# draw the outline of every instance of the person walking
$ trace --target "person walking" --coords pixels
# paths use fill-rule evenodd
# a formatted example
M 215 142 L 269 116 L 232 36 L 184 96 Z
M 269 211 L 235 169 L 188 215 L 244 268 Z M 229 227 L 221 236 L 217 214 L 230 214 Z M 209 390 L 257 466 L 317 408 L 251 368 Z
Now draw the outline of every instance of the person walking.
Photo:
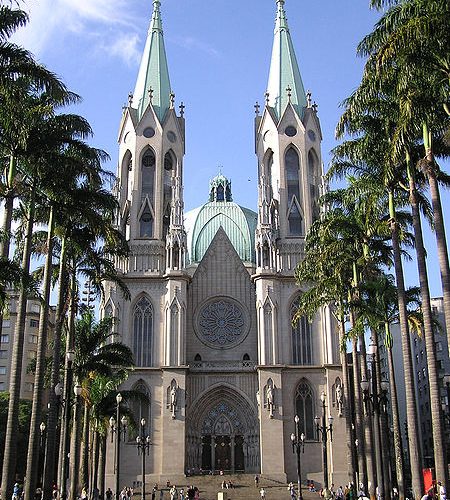
M 261 500 L 265 500 L 266 498 L 266 493 L 264 488 L 263 486 L 260 490 L 260 496 Z
M 257 475 L 255 475 L 254 480 L 256 489 L 257 487 L 258 489 L 259 483 L 259 476 Z
M 176 485 L 172 485 L 172 486 L 169 493 L 170 493 L 170 500 L 178 500 L 178 491 L 176 487 Z

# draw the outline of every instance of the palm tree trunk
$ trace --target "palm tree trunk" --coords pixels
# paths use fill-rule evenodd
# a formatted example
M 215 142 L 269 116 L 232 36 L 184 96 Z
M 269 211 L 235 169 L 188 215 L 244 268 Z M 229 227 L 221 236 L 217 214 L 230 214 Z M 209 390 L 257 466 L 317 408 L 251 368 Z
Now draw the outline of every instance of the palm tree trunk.
M 58 471 L 60 471 L 60 467 L 56 466 L 56 472 L 55 474 L 56 453 L 56 432 L 59 409 L 59 402 L 54 390 L 60 379 L 61 361 L 61 339 L 66 307 L 67 282 L 66 241 L 64 237 L 61 242 L 60 262 L 59 271 L 59 286 L 57 310 L 55 325 L 51 380 L 51 385 L 49 405 L 47 420 L 47 435 L 45 455 L 43 494 L 45 500 L 52 497 L 52 489 L 55 482 L 59 484 Z M 60 427 L 60 440 L 64 434 L 62 424 Z
M 106 435 L 101 435 L 100 433 L 99 437 L 100 445 L 100 455 L 98 471 L 98 481 L 100 492 L 100 498 L 105 499 L 105 489 L 106 467 Z
M 423 130 L 424 145 L 426 152 L 426 164 L 425 171 L 429 184 L 434 218 L 437 247 L 439 264 L 440 268 L 441 282 L 443 294 L 444 312 L 447 328 L 448 345 L 450 350 L 450 276 L 449 261 L 445 230 L 440 193 L 435 168 L 436 165 L 434 155 L 432 150 L 427 126 L 424 123 Z
M 367 492 L 368 481 L 367 483 L 367 474 L 365 457 L 366 453 L 364 444 L 365 444 L 363 425 L 362 417 L 363 413 L 362 406 L 362 401 L 360 383 L 360 369 L 359 354 L 357 346 L 357 339 L 353 339 L 352 359 L 353 369 L 354 405 L 355 403 L 355 434 L 359 444 L 357 457 L 358 461 L 359 479 L 360 483 L 362 483 Z
M 95 488 L 98 488 L 98 480 L 99 464 L 100 448 L 99 435 L 98 431 L 94 431 L 93 438 L 93 444 L 92 449 L 93 447 L 92 458 L 92 466 L 91 487 L 90 498 L 93 498 L 93 492 Z
M 45 264 L 43 284 L 43 296 L 40 314 L 39 327 L 39 333 L 36 357 L 35 377 L 28 449 L 25 491 L 25 499 L 32 499 L 35 493 L 38 475 L 39 461 L 39 452 L 40 440 L 39 429 L 42 413 L 42 405 L 44 389 L 45 359 L 47 347 L 47 343 L 49 319 L 49 305 L 51 284 L 54 220 L 54 212 L 51 206 L 48 224 L 47 245 L 47 254 Z
M 380 439 L 381 447 L 379 451 L 381 458 L 383 480 L 377 482 L 381 489 L 384 500 L 390 498 L 392 490 L 391 486 L 390 455 L 390 446 L 389 431 L 387 423 L 387 415 L 386 404 L 379 400 L 378 417 L 378 423 L 380 430 Z M 377 347 L 375 354 L 375 364 L 377 383 L 377 397 L 382 395 L 381 383 L 383 379 L 382 377 L 380 359 L 378 333 L 377 329 L 372 329 L 372 337 L 374 342 Z
M 14 343 L 12 348 L 11 365 L 10 371 L 9 402 L 3 463 L 1 491 L 4 499 L 11 499 L 15 475 L 17 455 L 17 444 L 19 432 L 19 405 L 22 376 L 22 367 L 26 313 L 28 294 L 28 281 L 25 275 L 21 281 L 21 288 L 18 307 L 17 320 L 14 336 Z M 27 215 L 27 226 L 22 258 L 22 268 L 25 274 L 29 273 L 30 266 L 31 246 L 31 241 L 34 222 L 35 202 L 35 190 L 33 185 L 31 192 L 31 197 Z
M 405 380 L 414 380 L 414 374 L 411 351 L 409 327 L 408 325 L 404 277 L 399 238 L 399 229 L 396 217 L 394 194 L 392 190 L 388 190 L 389 198 L 390 224 L 394 260 L 394 264 L 398 294 L 399 317 L 400 323 L 402 350 Z M 414 498 L 420 498 L 423 490 L 422 473 L 422 464 L 420 454 L 420 450 L 418 428 L 418 416 L 414 388 L 414 384 L 405 384 L 406 408 L 408 427 L 408 431 L 409 457 L 412 483 L 412 487 Z
M 9 258 L 12 219 L 14 198 L 15 196 L 14 192 L 12 188 L 14 180 L 15 170 L 15 157 L 10 154 L 10 160 L 7 180 L 8 178 L 8 190 L 4 198 L 2 233 L 2 237 L 0 237 L 0 257 L 5 259 Z M 3 311 L 0 311 L 0 347 L 1 345 L 1 338 L 3 318 Z
M 85 488 L 88 492 L 89 486 L 89 423 L 89 407 L 87 401 L 84 402 L 83 427 L 83 431 L 81 461 L 81 469 L 80 478 L 81 486 Z
M 394 441 L 396 479 L 399 496 L 399 500 L 404 500 L 405 496 L 404 477 L 404 464 L 402 447 L 401 436 L 397 391 L 392 349 L 392 335 L 391 335 L 389 323 L 385 321 L 385 344 L 387 351 L 388 366 L 390 382 L 390 395 Z
M 70 487 L 69 500 L 77 500 L 78 484 L 80 464 L 80 445 L 81 423 L 81 401 L 79 396 L 76 396 L 76 401 L 74 409 L 72 432 L 70 450 Z
M 430 402 L 433 409 L 431 413 L 433 434 L 433 441 L 436 477 L 446 485 L 448 482 L 448 471 L 446 466 L 445 441 L 445 435 L 443 425 L 443 417 L 440 396 L 440 391 L 436 353 L 435 339 L 432 324 L 431 303 L 430 298 L 426 263 L 420 216 L 414 174 L 409 155 L 407 157 L 407 165 L 409 185 L 410 202 L 412 210 L 418 270 L 422 302 L 422 310 L 424 325 L 424 333 L 427 357 L 427 365 L 428 369 Z
M 340 356 L 342 368 L 343 382 L 343 393 L 345 405 L 344 410 L 346 425 L 347 455 L 347 462 L 348 480 L 354 484 L 356 484 L 355 464 L 357 459 L 353 445 L 354 439 L 352 429 L 352 403 L 350 393 L 350 382 L 348 366 L 347 354 L 345 336 L 345 321 L 343 313 L 339 314 L 340 339 L 339 343 L 341 347 Z M 343 308 L 339 305 L 340 311 Z
M 368 492 L 371 498 L 375 498 L 375 488 L 376 484 L 379 484 L 379 480 L 376 469 L 374 455 L 377 451 L 376 446 L 376 442 L 374 446 L 373 419 L 370 411 L 364 411 L 363 415 L 364 429 L 364 442 L 366 459 L 367 475 L 367 485 L 365 485 L 365 492 Z M 360 347 L 361 369 L 361 380 L 369 380 L 368 374 L 366 349 L 364 336 L 362 334 L 359 339 Z
M 13 186 L 15 180 L 16 164 L 15 157 L 10 154 L 10 159 L 7 180 L 7 192 L 4 199 L 3 221 L 2 226 L 3 238 L 0 239 L 0 257 L 7 258 L 9 257 L 12 219 L 15 194 Z
M 61 461 L 60 474 L 60 481 L 61 495 L 65 498 L 67 490 L 66 483 L 67 477 L 66 458 L 70 448 L 70 444 L 66 438 L 70 435 L 68 429 L 70 417 L 70 405 L 72 394 L 72 377 L 68 376 L 72 373 L 72 363 L 69 359 L 68 355 L 70 351 L 74 351 L 74 333 L 75 325 L 76 303 L 76 272 L 72 265 L 70 272 L 70 300 L 69 315 L 66 342 L 65 361 L 65 375 L 63 392 L 65 400 L 65 410 L 69 413 L 63 420 L 64 423 L 61 444 L 60 463 Z

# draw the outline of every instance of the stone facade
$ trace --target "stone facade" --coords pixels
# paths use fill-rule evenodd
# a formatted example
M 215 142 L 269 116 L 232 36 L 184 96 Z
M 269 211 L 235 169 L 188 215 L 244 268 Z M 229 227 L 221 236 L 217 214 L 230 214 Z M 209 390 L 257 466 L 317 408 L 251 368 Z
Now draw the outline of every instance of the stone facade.
M 177 115 L 173 98 L 162 100 L 163 91 L 169 91 L 163 40 L 159 0 L 154 0 L 153 16 L 136 89 L 144 95 L 131 95 L 120 125 L 118 181 L 116 192 L 120 206 L 117 223 L 129 240 L 131 256 L 116 262 L 132 298 L 126 302 L 112 283 L 108 288 L 102 313 L 117 317 L 116 334 L 135 351 L 136 368 L 122 387 L 147 393 L 150 404 L 129 403 L 137 423 L 144 416 L 152 443 L 146 467 L 147 482 L 180 481 L 187 472 L 218 471 L 257 473 L 278 480 L 296 480 L 296 460 L 290 440 L 296 413 L 300 418 L 301 431 L 306 434 L 305 456 L 302 460 L 303 477 L 322 483 L 322 445 L 318 440 L 313 416 L 322 414 L 321 393 L 326 393 L 326 413 L 334 416 L 334 440 L 328 443 L 330 483 L 343 484 L 346 479 L 345 423 L 337 408 L 335 390 L 341 379 L 337 338 L 330 309 L 323 308 L 311 323 L 303 317 L 294 328 L 291 323 L 296 300 L 303 289 L 295 282 L 294 271 L 303 254 L 306 231 L 319 214 L 317 200 L 323 188 L 320 150 L 321 132 L 315 108 L 304 92 L 284 13 L 284 1 L 277 1 L 277 22 L 270 82 L 276 69 L 293 77 L 282 91 L 284 106 L 272 105 L 277 90 L 271 82 L 263 113 L 256 112 L 255 129 L 259 184 L 258 212 L 243 208 L 232 202 L 231 183 L 221 174 L 211 181 L 210 203 L 185 215 L 182 195 L 185 124 L 182 105 Z M 131 431 L 130 440 L 122 445 L 120 485 L 131 485 L 141 480 L 139 462 Z M 107 460 L 107 486 L 114 485 L 114 460 L 112 446 Z M 282 63 L 276 60 L 277 46 L 290 47 Z M 142 75 L 148 75 L 143 87 Z

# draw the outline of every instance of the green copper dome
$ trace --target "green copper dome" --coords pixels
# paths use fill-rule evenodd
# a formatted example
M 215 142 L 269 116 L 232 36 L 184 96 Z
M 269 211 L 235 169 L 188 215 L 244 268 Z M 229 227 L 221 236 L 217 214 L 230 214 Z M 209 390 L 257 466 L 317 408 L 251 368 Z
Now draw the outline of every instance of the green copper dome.
M 254 211 L 240 206 L 232 201 L 231 188 L 231 182 L 220 174 L 210 181 L 210 202 L 185 214 L 185 225 L 187 233 L 189 257 L 191 263 L 197 263 L 201 261 L 219 228 L 222 227 L 239 256 L 245 262 L 255 262 L 255 233 L 257 222 L 257 215 Z

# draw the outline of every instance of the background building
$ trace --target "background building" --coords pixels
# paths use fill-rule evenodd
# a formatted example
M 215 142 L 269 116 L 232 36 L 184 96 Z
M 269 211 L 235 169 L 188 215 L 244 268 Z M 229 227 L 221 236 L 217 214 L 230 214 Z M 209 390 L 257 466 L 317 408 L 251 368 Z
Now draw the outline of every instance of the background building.
M 424 467 L 433 467 L 433 447 L 430 400 L 428 385 L 428 372 L 426 350 L 424 339 L 416 335 L 411 335 L 411 348 L 415 377 L 414 381 L 406 381 L 404 375 L 402 350 L 399 323 L 391 325 L 393 340 L 393 353 L 399 408 L 399 417 L 401 423 L 405 450 L 406 450 L 407 428 L 405 389 L 405 382 L 414 384 L 419 422 L 420 442 Z M 450 361 L 442 297 L 431 299 L 433 317 L 442 328 L 435 326 L 436 349 L 439 368 L 439 374 L 441 386 L 441 398 L 446 418 L 447 436 L 449 435 L 450 423 L 450 414 L 448 392 L 445 382 L 450 374 Z M 380 359 L 383 375 L 389 381 L 389 376 L 387 367 L 386 350 L 384 346 L 380 346 Z
M 119 337 L 134 350 L 136 368 L 122 388 L 146 392 L 151 403 L 133 406 L 136 421 L 145 416 L 152 443 L 147 467 L 148 481 L 181 481 L 186 471 L 215 470 L 255 473 L 283 481 L 296 479 L 296 461 L 290 441 L 296 413 L 300 418 L 301 431 L 306 434 L 306 451 L 302 466 L 304 477 L 323 483 L 322 445 L 317 439 L 314 417 L 322 414 L 321 393 L 326 393 L 326 414 L 334 416 L 335 436 L 345 436 L 345 424 L 335 405 L 335 389 L 341 382 L 337 337 L 329 309 L 323 307 L 311 324 L 303 317 L 294 328 L 291 322 L 301 290 L 295 282 L 294 269 L 303 256 L 305 235 L 315 218 L 319 216 L 318 200 L 322 187 L 321 132 L 316 107 L 305 92 L 288 27 L 283 0 L 277 0 L 277 14 L 268 88 L 263 106 L 255 105 L 255 140 L 259 185 L 257 212 L 240 206 L 233 200 L 231 181 L 220 173 L 206 185 L 197 187 L 202 205 L 185 215 L 183 209 L 183 186 L 190 176 L 184 174 L 185 130 L 184 105 L 176 111 L 165 52 L 159 0 L 154 0 L 152 20 L 135 88 L 123 113 L 119 134 L 119 157 L 117 195 L 120 207 L 117 223 L 129 241 L 132 254 L 116 263 L 131 293 L 131 301 L 124 301 L 118 289 L 109 285 L 102 313 L 117 317 Z M 337 439 L 328 443 L 330 482 L 343 484 L 347 478 L 346 439 Z M 122 446 L 121 485 L 132 483 L 139 474 L 132 432 L 129 446 Z M 204 120 L 220 134 L 220 118 L 215 112 Z M 113 486 L 113 453 L 110 449 L 107 474 L 109 485 Z
M 37 298 L 29 298 L 27 303 L 24 346 L 24 360 L 22 368 L 22 373 L 21 390 L 20 395 L 21 399 L 32 399 L 34 387 L 34 373 L 27 373 L 28 364 L 36 357 L 38 338 L 38 333 L 41 307 L 40 302 Z M 14 341 L 19 294 L 11 290 L 8 294 L 9 301 L 8 311 L 3 317 L 3 322 L 0 346 L 0 391 L 8 391 L 11 361 L 12 348 Z M 50 307 L 49 318 L 49 325 L 51 332 L 54 329 L 55 309 Z M 50 332 L 49 339 L 53 338 Z

